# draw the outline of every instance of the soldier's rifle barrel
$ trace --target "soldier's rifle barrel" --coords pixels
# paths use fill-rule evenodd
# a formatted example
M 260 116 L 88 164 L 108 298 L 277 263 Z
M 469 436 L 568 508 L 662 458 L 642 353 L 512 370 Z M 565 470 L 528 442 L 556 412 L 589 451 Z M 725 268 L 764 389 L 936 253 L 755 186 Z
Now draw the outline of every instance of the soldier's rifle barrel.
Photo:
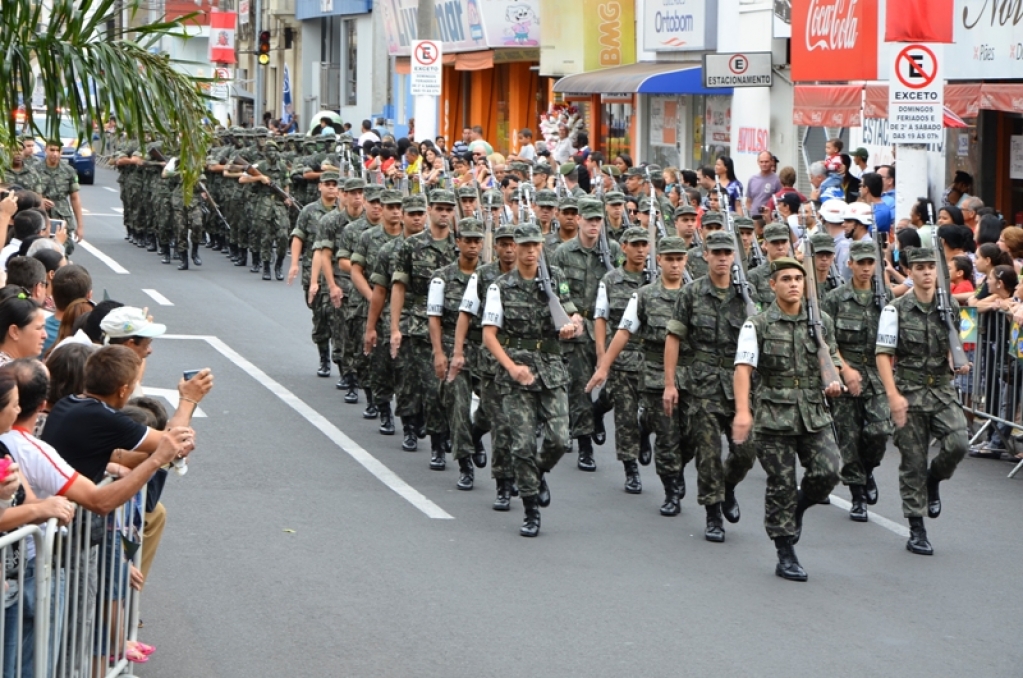
M 560 331 L 564 326 L 570 324 L 571 320 L 561 303 L 557 293 L 553 287 L 550 274 L 544 253 L 541 247 L 538 269 L 538 275 L 540 282 L 541 288 L 547 298 L 549 310 L 556 329 Z
M 936 231 L 934 234 L 936 267 L 936 297 L 937 309 L 947 329 L 953 368 L 958 370 L 968 365 L 969 361 L 965 353 L 960 333 L 959 324 L 954 317 L 951 302 L 951 295 L 949 287 L 949 276 L 946 268 L 947 263 L 944 257 L 943 241 Z
M 826 389 L 831 383 L 843 384 L 832 359 L 825 336 L 817 292 L 817 282 L 814 261 L 815 253 L 811 242 L 808 237 L 803 240 L 804 252 L 804 262 L 805 275 L 804 294 L 809 332 L 817 347 L 817 355 L 821 373 L 822 383 L 822 388 Z

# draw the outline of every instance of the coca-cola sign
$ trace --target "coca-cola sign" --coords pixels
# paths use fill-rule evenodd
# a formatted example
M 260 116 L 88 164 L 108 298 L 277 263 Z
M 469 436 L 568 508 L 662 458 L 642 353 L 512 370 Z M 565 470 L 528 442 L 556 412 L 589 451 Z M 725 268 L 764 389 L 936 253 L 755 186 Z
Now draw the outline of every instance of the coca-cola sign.
M 877 78 L 878 0 L 792 0 L 792 30 L 791 51 L 793 80 L 799 81 L 871 80 Z

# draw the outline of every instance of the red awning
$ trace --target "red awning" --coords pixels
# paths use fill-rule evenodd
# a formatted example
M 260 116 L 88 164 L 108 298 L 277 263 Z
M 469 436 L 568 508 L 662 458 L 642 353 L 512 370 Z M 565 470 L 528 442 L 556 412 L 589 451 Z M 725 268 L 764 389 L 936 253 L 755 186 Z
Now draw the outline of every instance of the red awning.
M 888 118 L 889 89 L 886 84 L 867 84 L 865 88 L 864 109 L 864 118 L 874 119 L 875 118 Z
M 1023 113 L 1023 84 L 992 84 L 984 83 L 980 89 L 980 109 L 1019 113 Z
M 1023 111 L 1023 85 L 982 85 L 978 83 L 957 83 L 946 85 L 944 90 L 945 108 L 961 118 L 975 118 L 980 108 L 994 110 Z M 870 119 L 883 119 L 888 117 L 888 84 L 866 84 L 865 92 L 864 117 Z M 992 88 L 988 103 L 982 103 L 982 95 L 988 88 Z M 1001 105 L 1010 105 L 1015 98 L 1020 107 L 1016 108 L 1000 108 Z
M 794 92 L 793 123 L 797 125 L 819 127 L 845 127 L 861 125 L 861 116 L 863 84 L 852 85 L 795 85 Z
M 950 109 L 957 115 L 963 118 L 975 118 L 978 114 L 979 110 L 981 87 L 981 83 L 957 83 L 955 84 L 946 84 L 944 91 L 944 98 L 945 106 Z

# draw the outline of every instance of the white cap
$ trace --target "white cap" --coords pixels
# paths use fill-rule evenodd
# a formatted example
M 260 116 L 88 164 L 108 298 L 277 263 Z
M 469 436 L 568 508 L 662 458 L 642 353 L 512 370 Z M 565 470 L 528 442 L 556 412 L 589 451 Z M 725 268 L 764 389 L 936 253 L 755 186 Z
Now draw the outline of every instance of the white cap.
M 841 224 L 845 218 L 844 216 L 848 206 L 844 200 L 835 198 L 824 201 L 819 211 L 819 216 L 823 221 L 834 224 Z
M 166 332 L 166 325 L 151 322 L 141 308 L 123 306 L 113 309 L 102 320 L 100 327 L 107 339 L 134 337 L 152 338 L 162 335 Z
M 852 220 L 859 221 L 862 225 L 871 226 L 873 223 L 873 210 L 870 204 L 859 202 L 855 202 L 847 205 L 844 215 L 844 220 Z

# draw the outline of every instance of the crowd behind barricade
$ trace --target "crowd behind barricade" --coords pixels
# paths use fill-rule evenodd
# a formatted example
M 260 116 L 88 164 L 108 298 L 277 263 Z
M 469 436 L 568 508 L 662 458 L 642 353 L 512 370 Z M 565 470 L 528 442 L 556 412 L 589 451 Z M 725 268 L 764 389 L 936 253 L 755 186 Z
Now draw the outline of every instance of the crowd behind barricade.
M 116 675 L 130 663 L 145 663 L 155 648 L 138 640 L 139 596 L 149 576 L 166 521 L 166 511 L 160 499 L 170 469 L 183 476 L 195 440 L 190 417 L 214 382 L 208 369 L 178 383 L 180 405 L 170 415 L 159 401 L 146 396 L 141 386 L 154 339 L 167 330 L 142 311 L 109 299 L 94 303 L 91 277 L 86 269 L 69 261 L 60 247 L 35 247 L 36 243 L 53 243 L 50 219 L 38 195 L 21 186 L 6 185 L 0 200 L 0 233 L 9 243 L 4 251 L 6 283 L 0 290 L 0 541 L 4 564 L 4 613 L 0 620 L 3 643 L 0 659 L 4 677 Z

